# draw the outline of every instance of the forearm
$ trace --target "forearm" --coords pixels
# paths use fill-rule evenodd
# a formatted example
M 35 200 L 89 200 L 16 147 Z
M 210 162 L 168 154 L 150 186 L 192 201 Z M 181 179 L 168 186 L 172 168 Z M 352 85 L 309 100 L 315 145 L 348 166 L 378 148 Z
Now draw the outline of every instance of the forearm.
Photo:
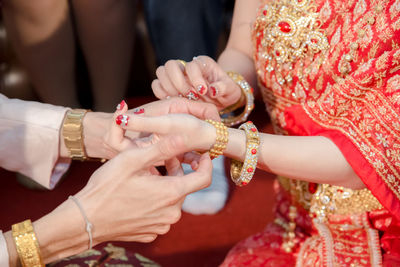
M 88 236 L 85 230 L 85 224 L 78 209 L 71 200 L 67 200 L 53 211 L 40 219 L 34 222 L 33 225 L 40 249 L 42 258 L 46 264 L 54 261 L 58 259 L 77 254 L 88 248 Z M 18 256 L 12 236 L 11 230 L 4 234 L 7 244 L 10 260 L 10 266 L 20 266 Z
M 355 189 L 359 189 L 365 187 L 360 179 L 355 173 L 351 167 L 335 144 L 327 138 L 319 136 L 286 136 L 267 134 L 260 134 L 260 141 L 258 167 L 269 172 L 295 179 L 318 183 L 330 184 Z M 245 157 L 246 139 L 244 131 L 235 129 L 229 128 L 229 141 L 224 154 L 228 157 L 243 161 Z
M 256 90 L 258 87 L 257 82 L 257 78 L 254 64 L 253 60 L 250 56 L 234 47 L 228 46 L 223 52 L 220 56 L 218 60 L 218 64 L 226 71 L 233 71 L 238 73 L 242 75 L 251 86 Z

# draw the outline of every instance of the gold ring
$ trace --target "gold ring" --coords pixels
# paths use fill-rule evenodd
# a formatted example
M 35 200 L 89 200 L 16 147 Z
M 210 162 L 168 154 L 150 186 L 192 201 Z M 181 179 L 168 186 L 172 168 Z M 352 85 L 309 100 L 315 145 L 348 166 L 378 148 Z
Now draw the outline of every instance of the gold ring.
M 178 59 L 178 62 L 181 63 L 184 68 L 186 67 L 187 62 L 183 60 Z

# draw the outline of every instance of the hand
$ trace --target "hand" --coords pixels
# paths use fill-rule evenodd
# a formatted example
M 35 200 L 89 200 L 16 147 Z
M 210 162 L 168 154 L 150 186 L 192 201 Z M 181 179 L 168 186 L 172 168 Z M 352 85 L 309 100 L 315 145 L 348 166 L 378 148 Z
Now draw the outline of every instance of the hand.
M 188 175 L 184 175 L 179 162 L 175 156 L 188 150 L 182 138 L 178 137 L 166 138 L 154 145 L 142 148 L 135 148 L 123 152 L 105 164 L 93 174 L 85 188 L 76 195 L 81 202 L 87 213 L 89 221 L 94 225 L 93 232 L 95 243 L 114 240 L 125 241 L 152 242 L 160 234 L 165 234 L 170 229 L 170 225 L 177 222 L 181 215 L 181 206 L 186 195 L 206 187 L 211 183 L 212 164 L 208 154 L 204 154 L 198 163 L 197 171 Z M 165 160 L 168 176 L 161 176 L 153 166 L 156 161 Z
M 241 91 L 239 87 L 214 60 L 206 56 L 200 56 L 195 58 L 191 62 L 187 62 L 185 67 L 177 60 L 169 60 L 164 66 L 160 66 L 156 71 L 157 79 L 153 81 L 152 88 L 155 95 L 160 99 L 164 99 L 170 96 L 180 96 L 190 97 L 194 100 L 200 99 L 201 101 L 215 104 L 219 110 L 234 104 L 240 99 Z
M 173 113 L 183 113 L 190 114 L 203 119 L 220 120 L 218 112 L 214 105 L 206 103 L 195 103 L 187 99 L 179 98 L 172 98 L 170 99 L 157 101 L 129 110 L 125 101 L 121 102 L 114 115 L 108 113 L 94 112 L 88 112 L 85 116 L 83 122 L 85 147 L 87 153 L 90 157 L 110 159 L 114 157 L 125 148 L 131 148 L 141 144 L 142 146 L 144 139 L 137 139 L 144 136 L 141 132 L 121 131 L 120 128 L 115 126 L 115 121 L 116 117 L 124 113 L 148 116 L 158 116 Z
M 151 143 L 156 143 L 161 140 L 174 136 L 182 138 L 184 144 L 187 149 L 185 152 L 196 151 L 208 151 L 216 141 L 216 131 L 213 125 L 210 124 L 193 116 L 186 114 L 170 114 L 161 116 L 151 117 L 124 114 L 127 123 L 120 123 L 117 117 L 115 125 L 117 126 L 113 132 L 115 136 L 123 136 L 122 131 L 129 131 L 152 133 L 151 138 Z M 118 139 L 120 138 L 115 138 L 115 147 L 121 147 L 121 149 L 125 149 L 124 145 L 121 145 L 125 142 Z M 118 135 L 117 131 L 121 131 Z

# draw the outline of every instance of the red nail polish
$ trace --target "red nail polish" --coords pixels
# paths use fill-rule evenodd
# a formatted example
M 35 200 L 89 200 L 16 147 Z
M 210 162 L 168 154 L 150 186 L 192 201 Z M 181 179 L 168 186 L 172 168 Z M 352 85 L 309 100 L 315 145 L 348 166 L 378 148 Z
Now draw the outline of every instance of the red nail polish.
M 126 103 L 123 99 L 117 106 L 117 110 L 121 110 L 125 107 Z
M 212 86 L 210 87 L 213 98 L 214 97 L 217 95 L 218 91 L 216 87 Z
M 143 114 L 144 114 L 144 108 L 142 108 L 138 109 L 140 108 L 134 110 L 134 114 L 138 115 Z
M 198 91 L 200 95 L 204 95 L 206 89 L 205 86 L 201 85 L 200 84 L 197 88 L 197 92 Z
M 119 115 L 116 119 L 116 124 L 126 126 L 128 125 L 129 117 L 128 115 Z
M 197 100 L 199 99 L 199 95 L 195 92 L 192 90 L 185 96 L 190 100 Z

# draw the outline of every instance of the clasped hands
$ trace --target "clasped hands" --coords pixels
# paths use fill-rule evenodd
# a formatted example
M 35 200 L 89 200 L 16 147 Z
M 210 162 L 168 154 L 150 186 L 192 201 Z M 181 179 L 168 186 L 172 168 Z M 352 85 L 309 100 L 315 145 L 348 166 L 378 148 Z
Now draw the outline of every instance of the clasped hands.
M 113 118 L 100 113 L 88 113 L 84 123 L 84 135 L 94 135 L 95 124 L 103 119 L 108 121 L 108 128 L 102 139 L 102 145 L 90 145 L 90 137 L 85 143 L 89 156 L 105 157 L 110 159 L 93 174 L 84 188 L 75 195 L 81 203 L 87 214 L 88 219 L 93 225 L 93 245 L 110 240 L 126 241 L 151 242 L 159 235 L 169 231 L 170 225 L 178 221 L 181 215 L 181 207 L 186 195 L 206 187 L 211 183 L 212 164 L 207 152 L 201 155 L 189 151 L 208 151 L 215 140 L 215 128 L 202 120 L 207 118 L 219 120 L 217 109 L 212 104 L 198 103 L 182 98 L 171 98 L 150 103 L 140 107 L 140 113 L 136 109 L 128 111 L 126 103 L 114 113 Z M 84 237 L 83 230 L 84 222 L 80 218 L 79 212 L 72 201 L 68 200 L 57 209 L 65 208 L 74 210 L 78 222 L 82 229 L 81 233 Z M 182 162 L 189 163 L 195 171 L 190 174 L 184 175 L 181 165 Z M 156 165 L 165 165 L 167 172 L 166 176 L 162 176 L 157 169 Z M 121 120 L 129 122 L 117 124 Z M 124 120 L 121 116 L 127 116 Z

